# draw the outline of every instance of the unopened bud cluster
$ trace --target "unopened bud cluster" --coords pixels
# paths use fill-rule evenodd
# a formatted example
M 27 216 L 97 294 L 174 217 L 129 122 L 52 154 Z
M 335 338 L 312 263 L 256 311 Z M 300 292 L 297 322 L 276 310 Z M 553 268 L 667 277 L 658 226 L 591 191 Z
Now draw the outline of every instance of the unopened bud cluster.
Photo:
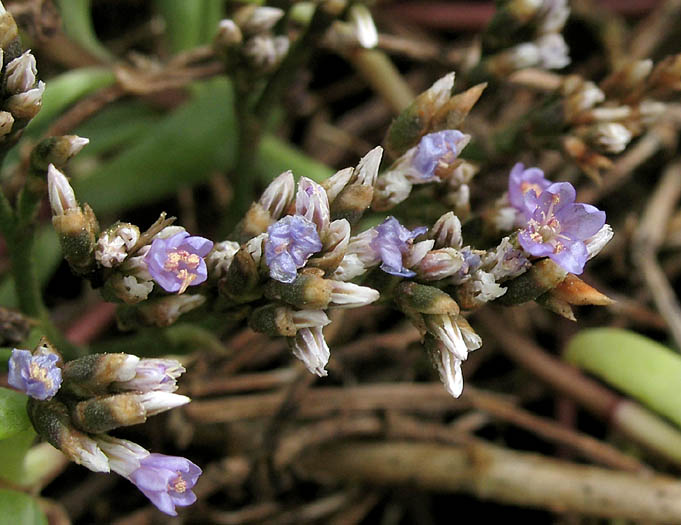
M 97 472 L 116 472 L 130 480 L 160 509 L 168 514 L 175 515 L 175 505 L 189 505 L 196 499 L 190 489 L 202 471 L 189 460 L 151 453 L 131 442 L 114 438 L 105 433 L 117 428 L 142 423 L 149 417 L 190 402 L 188 397 L 174 393 L 177 388 L 177 379 L 185 370 L 178 361 L 170 359 L 148 359 L 126 354 L 93 354 L 64 363 L 59 353 L 44 337 L 34 351 L 14 349 L 9 362 L 9 384 L 29 396 L 27 408 L 31 422 L 39 435 L 75 462 Z M 165 483 L 159 484 L 159 478 L 168 478 Z
M 570 63 L 569 50 L 561 33 L 570 13 L 570 9 L 567 0 L 505 0 L 498 3 L 498 8 L 483 38 L 483 57 L 482 66 L 486 72 L 495 76 L 504 76 L 514 71 L 531 67 L 547 69 L 562 69 Z
M 284 11 L 278 8 L 266 6 L 247 5 L 237 10 L 231 19 L 225 19 L 220 22 L 217 33 L 214 39 L 214 47 L 231 63 L 243 62 L 248 71 L 260 73 L 268 73 L 274 70 L 288 53 L 290 42 L 286 35 L 277 35 L 274 31 L 275 27 L 284 15 Z

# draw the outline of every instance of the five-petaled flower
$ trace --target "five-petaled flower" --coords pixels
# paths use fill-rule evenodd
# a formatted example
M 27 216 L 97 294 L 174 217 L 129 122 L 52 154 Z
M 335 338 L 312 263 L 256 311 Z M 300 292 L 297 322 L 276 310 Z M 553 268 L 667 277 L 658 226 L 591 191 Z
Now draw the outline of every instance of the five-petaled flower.
M 412 161 L 412 166 L 418 173 L 421 182 L 425 182 L 430 181 L 438 176 L 438 168 L 446 168 L 452 164 L 457 158 L 461 150 L 468 143 L 469 137 L 458 130 L 446 130 L 428 134 L 423 137 L 416 148 Z
M 151 247 L 144 260 L 151 276 L 165 291 L 183 293 L 188 287 L 203 283 L 207 278 L 207 270 L 204 258 L 211 250 L 213 246 L 212 241 L 198 236 L 191 236 L 186 232 L 180 232 L 168 238 L 157 238 L 152 242 Z
M 267 231 L 268 237 L 265 244 L 265 253 L 266 263 L 270 270 L 270 278 L 285 283 L 290 283 L 294 281 L 297 275 L 297 270 L 303 267 L 311 256 L 322 249 L 322 244 L 315 223 L 300 215 L 289 215 L 270 225 Z
M 588 257 L 588 253 L 584 241 L 598 232 L 605 222 L 605 213 L 590 205 L 575 202 L 576 193 L 574 187 L 569 183 L 555 183 L 547 187 L 538 195 L 533 191 L 525 193 L 527 209 L 533 210 L 529 216 L 525 227 L 518 234 L 519 243 L 529 254 L 540 257 L 547 256 L 567 271 L 576 274 L 581 274 Z
M 370 247 L 382 261 L 381 268 L 385 272 L 396 276 L 405 277 L 413 277 L 417 273 L 404 267 L 403 260 L 403 256 L 406 255 L 414 239 L 427 231 L 427 227 L 419 227 L 411 231 L 400 224 L 398 220 L 391 216 L 374 229 L 376 233 L 370 243 Z
M 173 516 L 178 515 L 174 506 L 188 506 L 195 502 L 197 498 L 192 490 L 202 472 L 198 465 L 185 458 L 152 453 L 139 461 L 139 468 L 126 477 L 160 510 L 165 513 Z
M 512 207 L 522 214 L 527 219 L 535 209 L 529 208 L 535 201 L 526 198 L 527 192 L 532 192 L 538 197 L 552 182 L 546 179 L 542 170 L 538 168 L 534 167 L 526 169 L 522 163 L 516 163 L 512 169 L 509 176 L 508 197 Z
M 46 400 L 52 398 L 60 388 L 62 381 L 61 369 L 56 365 L 59 359 L 56 354 L 46 354 L 32 355 L 29 350 L 13 349 L 9 362 L 8 383 L 15 388 L 38 400 Z

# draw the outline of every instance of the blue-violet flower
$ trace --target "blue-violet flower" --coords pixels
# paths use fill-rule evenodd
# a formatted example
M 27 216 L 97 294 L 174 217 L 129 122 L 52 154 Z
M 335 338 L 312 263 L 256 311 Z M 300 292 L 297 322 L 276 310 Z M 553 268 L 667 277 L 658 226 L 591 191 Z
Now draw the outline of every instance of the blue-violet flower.
M 55 354 L 32 355 L 29 350 L 13 349 L 9 362 L 8 383 L 15 388 L 38 400 L 46 400 L 52 398 L 60 388 L 62 381 L 62 371 L 57 365 L 59 357 Z
M 139 468 L 130 474 L 128 478 L 158 509 L 167 514 L 173 516 L 178 515 L 174 506 L 188 506 L 195 502 L 197 498 L 192 490 L 202 472 L 198 465 L 185 458 L 152 453 L 139 461 Z
M 569 183 L 555 183 L 546 188 L 538 196 L 534 191 L 525 193 L 528 208 L 533 210 L 529 217 L 525 228 L 519 232 L 518 239 L 521 246 L 530 254 L 538 257 L 547 256 L 567 271 L 576 274 L 581 274 L 588 257 L 588 253 L 584 241 L 597 233 L 605 223 L 605 213 L 590 205 L 575 202 L 576 193 L 574 187 Z
M 538 197 L 552 182 L 546 179 L 542 170 L 535 167 L 526 169 L 522 163 L 516 163 L 512 169 L 509 176 L 508 197 L 511 204 L 514 208 L 525 216 L 528 219 L 534 210 L 527 208 L 529 202 L 525 197 L 527 193 L 531 191 Z
M 398 220 L 391 216 L 387 218 L 384 222 L 375 228 L 376 234 L 370 242 L 370 246 L 380 258 L 382 262 L 381 269 L 387 273 L 397 276 L 404 277 L 411 277 L 417 274 L 403 266 L 403 256 L 407 254 L 408 250 L 411 245 L 413 240 L 427 231 L 427 227 L 419 227 L 411 231 L 400 224 Z
M 419 174 L 422 182 L 427 182 L 437 177 L 438 167 L 450 165 L 457 157 L 460 152 L 460 145 L 464 142 L 464 147 L 468 140 L 467 136 L 457 130 L 445 130 L 428 134 L 422 137 L 416 149 L 412 162 L 413 167 Z
M 297 215 L 288 215 L 269 226 L 267 231 L 268 237 L 265 243 L 265 253 L 266 263 L 270 270 L 270 277 L 284 283 L 290 283 L 294 281 L 297 275 L 297 269 L 302 268 L 311 256 L 322 249 L 322 244 L 315 224 L 303 216 Z
M 211 250 L 213 246 L 213 242 L 202 237 L 190 235 L 184 231 L 167 238 L 155 238 L 144 260 L 153 279 L 157 283 L 167 292 L 176 292 L 181 295 L 188 287 L 203 283 L 207 278 L 207 270 L 204 258 Z

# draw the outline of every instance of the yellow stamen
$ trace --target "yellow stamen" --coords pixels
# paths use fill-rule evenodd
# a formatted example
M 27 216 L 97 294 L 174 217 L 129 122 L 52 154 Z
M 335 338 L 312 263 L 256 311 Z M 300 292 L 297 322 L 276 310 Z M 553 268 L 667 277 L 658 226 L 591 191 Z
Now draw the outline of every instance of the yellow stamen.
M 186 482 L 182 477 L 180 472 L 178 470 L 176 479 L 172 480 L 169 488 L 174 491 L 178 493 L 183 493 L 187 490 L 187 486 Z

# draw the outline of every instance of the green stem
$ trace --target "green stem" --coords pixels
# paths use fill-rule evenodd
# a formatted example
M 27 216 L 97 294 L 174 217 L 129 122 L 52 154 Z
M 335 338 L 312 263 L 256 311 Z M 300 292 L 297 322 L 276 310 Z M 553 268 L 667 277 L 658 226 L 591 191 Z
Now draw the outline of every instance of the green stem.
M 255 113 L 261 122 L 266 122 L 272 111 L 273 106 L 279 101 L 282 93 L 290 86 L 299 69 L 308 59 L 328 28 L 338 15 L 333 9 L 333 2 L 329 1 L 321 4 L 316 8 L 313 16 L 304 34 L 300 37 L 284 59 L 280 66 L 270 79 L 255 107 Z

